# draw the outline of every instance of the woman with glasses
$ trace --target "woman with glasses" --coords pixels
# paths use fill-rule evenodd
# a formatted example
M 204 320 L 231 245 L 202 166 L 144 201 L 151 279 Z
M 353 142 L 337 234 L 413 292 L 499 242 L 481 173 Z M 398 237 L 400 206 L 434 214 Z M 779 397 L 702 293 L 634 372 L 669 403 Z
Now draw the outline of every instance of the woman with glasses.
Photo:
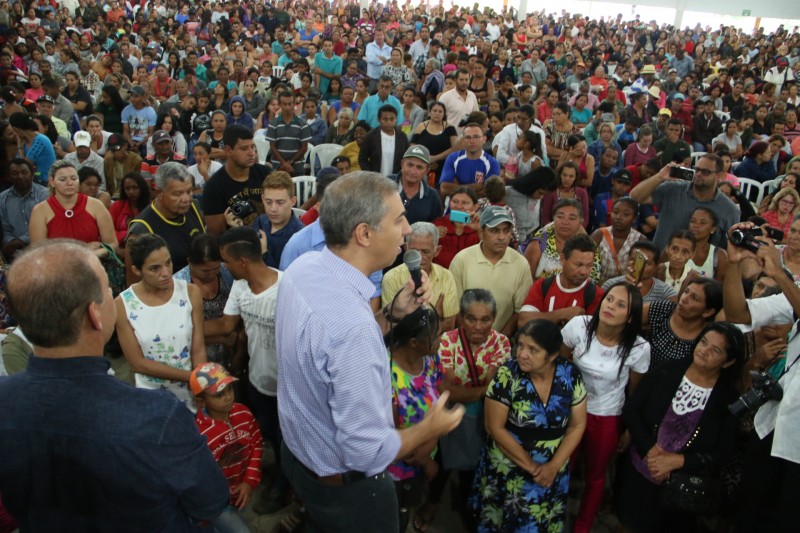
M 766 220 L 768 225 L 774 228 L 782 230 L 787 237 L 800 205 L 800 196 L 794 188 L 786 187 L 778 191 L 774 196 L 769 206 L 769 210 L 763 213 L 762 217 Z

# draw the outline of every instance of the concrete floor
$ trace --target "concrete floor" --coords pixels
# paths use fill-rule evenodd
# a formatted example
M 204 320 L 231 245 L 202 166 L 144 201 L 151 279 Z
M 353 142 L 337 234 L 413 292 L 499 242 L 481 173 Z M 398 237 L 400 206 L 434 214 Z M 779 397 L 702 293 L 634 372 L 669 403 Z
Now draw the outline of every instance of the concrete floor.
M 456 482 L 456 476 L 453 476 L 440 504 L 435 518 L 426 531 L 433 533 L 457 533 L 462 531 L 460 518 L 456 512 L 451 509 L 450 499 L 451 490 Z M 267 515 L 259 515 L 253 512 L 251 504 L 242 514 L 254 533 L 274 533 L 281 521 L 298 507 L 295 502 L 278 513 Z M 608 512 L 601 513 L 592 529 L 593 533 L 617 533 L 619 524 L 615 516 Z M 572 531 L 571 525 L 578 510 L 579 500 L 571 497 L 568 502 L 569 512 L 566 531 Z M 254 494 L 254 502 L 261 495 L 264 485 L 262 484 Z M 414 533 L 413 524 L 410 523 L 405 533 Z M 264 456 L 271 455 L 271 451 L 267 450 Z M 411 513 L 412 518 L 416 513 L 416 508 Z M 301 526 L 298 532 L 304 531 Z
M 253 494 L 250 505 L 243 512 L 243 516 L 254 533 L 274 533 L 283 519 L 297 509 L 298 503 L 293 503 L 277 513 L 266 515 L 256 514 L 252 509 L 254 502 L 258 501 L 265 486 L 263 482 Z M 461 522 L 457 513 L 451 508 L 450 495 L 458 477 L 452 475 L 448 489 L 446 489 L 434 520 L 426 530 L 431 533 L 457 533 L 462 531 Z M 593 529 L 593 533 L 616 533 L 619 523 L 611 513 L 601 513 Z M 133 384 L 133 374 L 124 358 L 109 358 L 116 376 L 124 381 Z M 270 469 L 275 467 L 274 456 L 270 447 L 266 444 L 263 459 L 263 463 L 265 471 L 265 481 L 269 483 Z M 579 500 L 575 497 L 570 497 L 568 504 L 569 511 L 566 531 L 571 531 L 571 524 L 578 510 Z M 579 496 L 581 488 L 580 482 L 574 482 L 571 493 Z M 406 533 L 414 533 L 413 524 L 409 523 Z M 418 509 L 414 509 L 411 514 L 412 519 Z M 304 531 L 302 527 L 298 531 Z

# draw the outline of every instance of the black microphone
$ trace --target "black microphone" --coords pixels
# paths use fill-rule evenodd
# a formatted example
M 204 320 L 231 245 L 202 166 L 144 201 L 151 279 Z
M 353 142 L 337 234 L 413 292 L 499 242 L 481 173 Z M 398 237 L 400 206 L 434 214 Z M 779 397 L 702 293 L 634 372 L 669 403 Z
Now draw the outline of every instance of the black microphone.
M 420 267 L 421 263 L 421 254 L 416 250 L 408 250 L 403 257 L 403 263 L 407 266 L 415 286 L 415 292 L 421 286 L 422 280 L 422 272 Z

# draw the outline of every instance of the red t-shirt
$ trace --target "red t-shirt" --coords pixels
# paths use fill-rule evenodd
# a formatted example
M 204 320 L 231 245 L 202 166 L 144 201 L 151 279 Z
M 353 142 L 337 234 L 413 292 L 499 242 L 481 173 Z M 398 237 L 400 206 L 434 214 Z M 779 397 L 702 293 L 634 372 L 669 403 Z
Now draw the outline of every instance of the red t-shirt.
M 603 297 L 603 290 L 597 285 L 594 299 L 587 305 L 584 299 L 585 289 L 588 279 L 578 287 L 573 289 L 564 289 L 561 285 L 559 274 L 550 285 L 547 294 L 543 294 L 543 284 L 546 278 L 538 279 L 531 288 L 521 308 L 521 312 L 550 312 L 569 307 L 582 307 L 586 314 L 593 314 Z

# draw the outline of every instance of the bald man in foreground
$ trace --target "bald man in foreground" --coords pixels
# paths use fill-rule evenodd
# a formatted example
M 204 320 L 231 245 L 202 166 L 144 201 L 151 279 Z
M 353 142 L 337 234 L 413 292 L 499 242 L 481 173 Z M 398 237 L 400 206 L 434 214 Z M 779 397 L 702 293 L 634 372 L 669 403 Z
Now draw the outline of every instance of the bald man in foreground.
M 226 480 L 196 428 L 190 411 L 169 392 L 135 389 L 107 374 L 110 364 L 103 356 L 103 349 L 114 329 L 116 310 L 107 277 L 97 257 L 85 246 L 74 241 L 54 240 L 30 249 L 15 260 L 9 272 L 7 292 L 16 318 L 33 346 L 33 355 L 25 372 L 0 379 L 0 493 L 9 512 L 16 517 L 23 531 L 156 531 L 173 532 L 194 531 L 199 521 L 214 519 L 228 506 L 229 494 Z

